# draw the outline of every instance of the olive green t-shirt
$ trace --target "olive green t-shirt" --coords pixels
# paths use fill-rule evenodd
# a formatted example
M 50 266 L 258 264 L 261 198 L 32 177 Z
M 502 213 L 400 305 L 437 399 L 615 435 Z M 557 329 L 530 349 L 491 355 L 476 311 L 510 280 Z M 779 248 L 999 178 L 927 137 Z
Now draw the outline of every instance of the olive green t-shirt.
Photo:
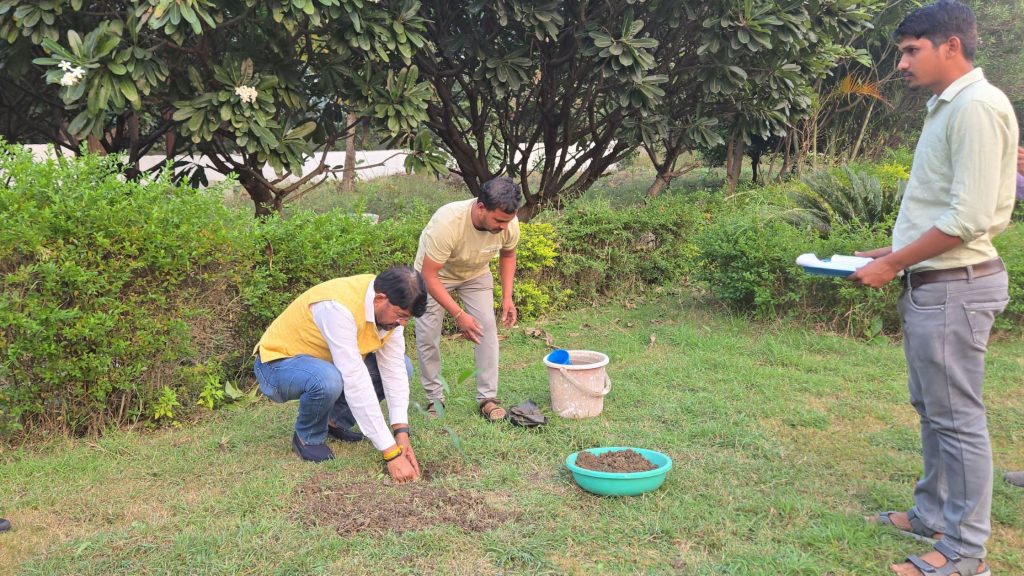
M 498 234 L 477 230 L 472 223 L 471 212 L 478 199 L 472 198 L 467 200 L 454 202 L 443 206 L 436 211 L 422 232 L 414 266 L 417 270 L 422 271 L 424 256 L 443 265 L 438 275 L 442 281 L 460 282 L 472 279 L 489 271 L 489 262 L 503 251 L 515 250 L 520 234 L 518 218 L 513 218 L 506 229 Z
M 947 269 L 980 263 L 998 257 L 991 239 L 1007 227 L 1014 205 L 1018 126 L 1011 103 L 1001 91 L 986 81 L 979 67 L 958 79 L 939 95 L 931 97 L 927 105 L 928 110 L 915 152 L 911 171 L 893 233 L 893 249 L 898 250 L 913 242 L 933 227 L 948 235 L 959 237 L 964 242 L 956 248 L 912 266 L 911 270 Z

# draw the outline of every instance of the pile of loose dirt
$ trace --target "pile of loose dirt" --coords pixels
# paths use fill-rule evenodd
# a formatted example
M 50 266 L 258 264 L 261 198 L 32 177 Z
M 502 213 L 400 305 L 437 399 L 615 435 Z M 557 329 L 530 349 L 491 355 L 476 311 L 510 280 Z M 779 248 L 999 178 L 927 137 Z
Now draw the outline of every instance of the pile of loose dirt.
M 631 449 L 610 451 L 597 455 L 585 450 L 578 454 L 575 462 L 577 466 L 591 470 L 606 472 L 642 472 L 658 468 L 639 453 Z
M 484 532 L 515 518 L 515 514 L 501 509 L 501 498 L 491 495 L 483 496 L 470 491 L 453 490 L 424 481 L 397 485 L 384 480 L 352 481 L 336 474 L 318 473 L 298 489 L 299 503 L 295 511 L 299 521 L 307 525 L 332 527 L 339 535 L 346 536 L 367 532 L 382 534 L 389 532 L 399 533 L 420 530 L 431 526 L 450 525 L 472 532 Z

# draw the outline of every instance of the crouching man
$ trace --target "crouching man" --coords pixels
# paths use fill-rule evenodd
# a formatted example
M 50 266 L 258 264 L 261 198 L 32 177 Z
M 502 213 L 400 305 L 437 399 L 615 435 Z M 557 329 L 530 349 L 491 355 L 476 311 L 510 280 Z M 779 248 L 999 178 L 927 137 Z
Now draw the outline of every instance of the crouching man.
M 271 323 L 256 348 L 254 371 L 262 392 L 274 402 L 300 401 L 291 448 L 304 460 L 319 462 L 334 458 L 333 452 L 325 443 L 328 435 L 347 442 L 362 439 L 350 429 L 356 423 L 386 461 L 389 475 L 398 483 L 416 480 L 421 472 L 409 438 L 408 413 L 411 363 L 405 355 L 404 326 L 411 317 L 420 317 L 426 309 L 427 291 L 421 275 L 409 266 L 394 266 L 375 276 L 369 274 L 333 279 L 311 288 L 297 298 Z M 385 421 L 380 404 L 381 399 L 387 402 L 390 426 Z

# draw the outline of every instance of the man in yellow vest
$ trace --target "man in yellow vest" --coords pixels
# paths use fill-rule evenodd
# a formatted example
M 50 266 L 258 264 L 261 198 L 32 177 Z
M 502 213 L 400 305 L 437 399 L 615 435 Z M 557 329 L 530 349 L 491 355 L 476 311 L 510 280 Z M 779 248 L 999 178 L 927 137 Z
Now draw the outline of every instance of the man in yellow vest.
M 405 354 L 404 327 L 409 318 L 422 316 L 426 308 L 427 292 L 421 275 L 409 266 L 394 266 L 375 276 L 368 274 L 334 279 L 315 286 L 298 297 L 271 324 L 258 343 L 254 371 L 262 392 L 275 403 L 299 399 L 299 408 L 292 442 L 293 450 L 304 460 L 319 462 L 335 457 L 325 442 L 328 435 L 349 441 L 363 438 L 349 430 L 357 422 L 362 432 L 383 455 L 389 474 L 397 483 L 418 479 L 420 469 L 409 439 L 408 413 L 411 364 Z M 380 400 L 387 401 L 390 426 L 384 421 Z
M 518 316 L 512 297 L 516 260 L 516 248 L 519 238 L 519 224 L 516 215 L 521 199 L 520 189 L 511 179 L 502 177 L 484 182 L 477 198 L 450 203 L 437 210 L 421 234 L 415 266 L 421 272 L 430 295 L 426 313 L 416 323 L 415 329 L 422 384 L 429 402 L 427 411 L 436 415 L 437 405 L 444 402 L 440 373 L 441 368 L 439 343 L 444 313 L 448 312 L 465 338 L 476 344 L 475 355 L 478 406 L 481 414 L 491 423 L 507 416 L 497 399 L 499 349 L 494 311 L 493 278 L 489 266 L 491 259 L 497 257 L 502 291 L 501 321 L 508 327 L 515 325 Z M 448 292 L 457 294 L 464 308 Z

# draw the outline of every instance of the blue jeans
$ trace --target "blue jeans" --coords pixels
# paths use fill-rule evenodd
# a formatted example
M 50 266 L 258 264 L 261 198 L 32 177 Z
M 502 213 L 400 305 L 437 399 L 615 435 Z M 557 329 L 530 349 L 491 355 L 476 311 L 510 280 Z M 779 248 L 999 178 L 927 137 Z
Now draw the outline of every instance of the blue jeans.
M 274 402 L 281 403 L 298 399 L 299 409 L 294 430 L 303 443 L 309 445 L 323 444 L 326 439 L 328 420 L 338 427 L 350 429 L 355 425 L 355 420 L 345 398 L 343 376 L 332 363 L 307 355 L 283 358 L 263 363 L 257 354 L 254 364 L 254 371 L 262 393 Z M 379 401 L 384 399 L 383 386 L 375 355 L 370 353 L 364 359 Z M 407 372 L 412 378 L 412 364 L 409 358 L 405 357 Z

